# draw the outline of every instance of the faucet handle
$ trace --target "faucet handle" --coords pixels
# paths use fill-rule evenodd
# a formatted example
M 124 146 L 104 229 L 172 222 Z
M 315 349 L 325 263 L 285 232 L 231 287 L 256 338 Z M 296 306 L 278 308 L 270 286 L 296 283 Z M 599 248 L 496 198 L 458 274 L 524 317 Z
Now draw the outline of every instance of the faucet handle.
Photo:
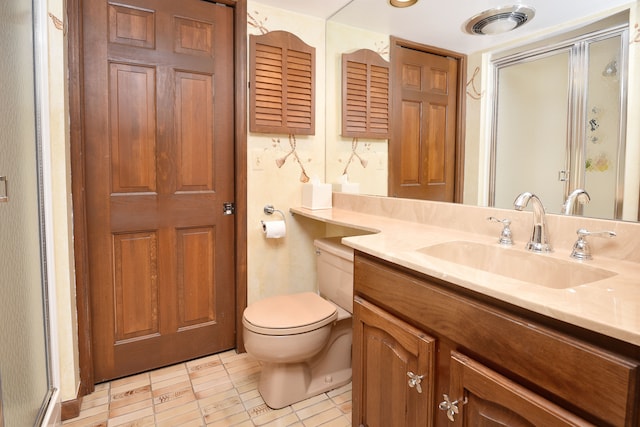
M 491 216 L 486 218 L 488 221 L 500 223 L 504 226 L 498 240 L 500 244 L 508 246 L 513 245 L 512 234 L 510 227 L 511 221 L 509 218 L 503 219 L 499 219 L 495 217 Z
M 591 232 L 583 228 L 577 230 L 578 239 L 574 244 L 570 257 L 579 260 L 588 260 L 592 259 L 591 250 L 586 238 L 588 236 L 611 238 L 615 237 L 616 233 L 612 231 L 603 231 Z

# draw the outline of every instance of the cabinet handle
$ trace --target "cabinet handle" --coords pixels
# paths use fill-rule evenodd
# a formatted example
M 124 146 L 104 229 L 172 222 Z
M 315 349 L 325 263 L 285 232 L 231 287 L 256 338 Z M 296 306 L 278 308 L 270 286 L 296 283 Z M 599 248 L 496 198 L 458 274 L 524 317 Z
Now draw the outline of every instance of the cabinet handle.
M 418 375 L 414 373 L 410 371 L 406 373 L 409 378 L 408 383 L 409 387 L 413 388 L 415 387 L 418 393 L 422 393 L 421 382 L 424 377 L 424 375 Z
M 453 422 L 455 421 L 454 416 L 459 413 L 458 403 L 460 403 L 463 405 L 467 403 L 467 399 L 465 397 L 461 403 L 458 399 L 452 402 L 447 394 L 443 394 L 444 401 L 440 402 L 439 406 L 438 406 L 440 410 L 446 411 L 446 414 L 449 420 Z

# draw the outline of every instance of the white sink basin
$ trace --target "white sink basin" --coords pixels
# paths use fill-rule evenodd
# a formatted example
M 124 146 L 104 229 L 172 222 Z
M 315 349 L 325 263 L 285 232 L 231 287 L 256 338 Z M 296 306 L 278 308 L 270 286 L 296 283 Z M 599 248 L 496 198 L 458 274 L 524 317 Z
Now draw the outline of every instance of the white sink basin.
M 466 241 L 451 241 L 422 248 L 417 250 L 421 254 L 491 273 L 549 288 L 563 289 L 581 285 L 611 277 L 617 274 L 611 271 L 571 261 L 566 261 L 540 254 L 536 254 L 498 246 Z

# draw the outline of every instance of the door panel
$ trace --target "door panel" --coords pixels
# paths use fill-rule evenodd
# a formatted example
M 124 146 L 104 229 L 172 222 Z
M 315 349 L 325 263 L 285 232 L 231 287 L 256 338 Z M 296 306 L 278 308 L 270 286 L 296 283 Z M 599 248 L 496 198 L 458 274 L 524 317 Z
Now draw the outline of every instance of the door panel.
M 177 277 L 178 299 L 178 327 L 183 328 L 215 321 L 215 255 L 215 228 L 211 227 L 177 229 L 177 246 L 178 272 Z
M 176 109 L 175 113 L 177 156 L 176 190 L 181 191 L 211 191 L 215 189 L 214 179 L 215 175 L 215 161 L 211 144 L 214 121 L 213 116 L 213 76 L 182 72 L 176 72 Z M 203 111 L 199 110 L 204 107 Z
M 428 155 L 426 157 L 427 163 L 426 172 L 428 184 L 432 185 L 436 184 L 441 185 L 446 185 L 446 174 L 447 170 L 446 163 L 446 134 L 444 126 L 428 126 L 427 151 Z M 438 105 L 430 104 L 427 109 L 426 115 L 428 123 L 446 123 L 447 117 L 446 118 L 447 105 Z
M 232 348 L 235 343 L 234 217 L 223 215 L 222 203 L 234 200 L 233 50 L 233 9 L 202 1 L 134 0 L 116 5 L 104 3 L 83 10 L 85 26 L 85 109 L 88 231 L 95 381 L 110 379 Z
M 420 185 L 420 178 L 421 166 L 419 161 L 415 161 L 420 157 L 421 150 L 420 139 L 420 133 L 421 103 L 415 102 L 403 101 L 402 105 L 403 131 L 403 144 L 401 150 L 401 157 L 400 178 L 401 185 Z
M 455 59 L 403 47 L 396 44 L 393 48 L 392 63 L 394 74 L 392 83 L 393 91 L 393 120 L 396 125 L 390 143 L 389 194 L 395 197 L 405 197 L 444 201 L 454 201 L 456 156 L 457 77 L 458 65 Z
M 112 161 L 111 165 L 112 193 L 135 193 L 143 191 L 156 192 L 155 165 L 156 137 L 155 106 L 155 72 L 153 68 L 116 63 L 110 65 L 110 128 Z
M 130 233 L 114 235 L 115 311 L 115 344 L 121 343 L 126 340 L 159 333 L 158 320 L 158 270 L 157 248 L 158 242 L 157 233 Z M 135 287 L 128 284 L 135 283 Z

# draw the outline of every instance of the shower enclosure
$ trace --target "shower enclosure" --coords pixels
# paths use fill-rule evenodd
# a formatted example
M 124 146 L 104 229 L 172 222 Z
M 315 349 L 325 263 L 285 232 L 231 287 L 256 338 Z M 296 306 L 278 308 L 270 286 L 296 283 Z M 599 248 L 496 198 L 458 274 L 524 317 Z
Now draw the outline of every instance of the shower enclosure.
M 40 426 L 59 422 L 59 413 L 54 414 L 57 393 L 53 372 L 57 369 L 52 362 L 52 336 L 49 326 L 49 304 L 53 296 L 48 293 L 45 236 L 45 218 L 43 168 L 47 161 L 43 155 L 43 144 L 45 137 L 43 122 L 47 112 L 42 109 L 46 95 L 42 85 L 45 73 L 42 58 L 44 51 L 42 32 L 46 27 L 43 17 L 47 3 L 43 0 L 13 0 L 0 2 L 0 15 L 4 19 L 0 31 L 0 76 L 0 197 L 0 427 Z
M 533 192 L 542 199 L 548 212 L 560 213 L 567 196 L 578 187 L 587 191 L 591 199 L 589 203 L 577 205 L 575 213 L 598 218 L 621 219 L 623 201 L 626 116 L 626 70 L 628 38 L 628 24 L 622 24 L 497 59 L 493 61 L 495 86 L 489 204 L 500 208 L 512 208 L 515 197 L 523 191 Z

